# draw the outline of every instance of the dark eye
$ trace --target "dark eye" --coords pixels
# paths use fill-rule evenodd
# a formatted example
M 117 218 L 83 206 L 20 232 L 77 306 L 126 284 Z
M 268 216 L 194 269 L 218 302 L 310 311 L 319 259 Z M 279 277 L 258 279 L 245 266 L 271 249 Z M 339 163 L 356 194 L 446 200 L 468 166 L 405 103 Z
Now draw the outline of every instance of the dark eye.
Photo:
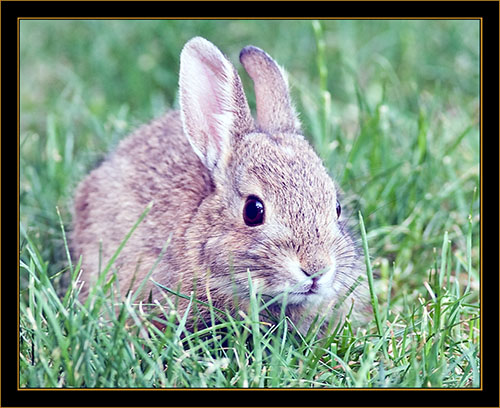
M 258 197 L 254 196 L 249 196 L 246 201 L 243 211 L 243 218 L 247 226 L 256 226 L 262 224 L 264 221 L 264 206 L 262 202 Z
M 337 218 L 339 218 L 341 214 L 341 206 L 338 200 L 336 202 L 336 208 Z

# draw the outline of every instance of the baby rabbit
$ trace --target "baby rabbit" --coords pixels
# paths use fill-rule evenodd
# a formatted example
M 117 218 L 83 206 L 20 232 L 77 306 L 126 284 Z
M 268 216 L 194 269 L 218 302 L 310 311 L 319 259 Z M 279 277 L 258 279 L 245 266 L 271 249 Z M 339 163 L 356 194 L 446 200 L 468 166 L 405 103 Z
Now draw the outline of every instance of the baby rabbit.
M 301 133 L 300 123 L 291 102 L 285 74 L 269 55 L 254 46 L 245 47 L 240 54 L 240 61 L 254 82 L 257 120 L 253 119 L 237 71 L 224 55 L 209 41 L 196 36 L 184 46 L 180 59 L 180 111 L 172 112 L 140 128 L 120 143 L 116 151 L 82 182 L 76 192 L 72 247 L 76 257 L 83 255 L 82 298 L 86 297 L 97 278 L 100 263 L 105 265 L 150 202 L 154 202 L 151 210 L 130 238 L 112 266 L 116 269 L 121 293 L 137 288 L 157 261 L 151 280 L 189 296 L 195 290 L 198 299 L 233 313 L 239 309 L 246 310 L 249 304 L 249 271 L 255 290 L 268 300 L 286 293 L 287 303 L 285 313 L 302 330 L 306 330 L 317 315 L 326 322 L 337 321 L 352 309 L 351 319 L 363 319 L 369 309 L 364 262 L 342 220 L 337 188 L 319 159 Z M 163 300 L 166 292 L 149 280 L 141 292 L 141 299 Z M 273 303 L 269 310 L 279 317 L 282 300 Z M 189 301 L 179 299 L 178 307 L 183 314 Z M 197 306 L 209 323 L 210 315 L 206 307 Z M 170 243 L 158 263 L 161 251 L 170 235 Z

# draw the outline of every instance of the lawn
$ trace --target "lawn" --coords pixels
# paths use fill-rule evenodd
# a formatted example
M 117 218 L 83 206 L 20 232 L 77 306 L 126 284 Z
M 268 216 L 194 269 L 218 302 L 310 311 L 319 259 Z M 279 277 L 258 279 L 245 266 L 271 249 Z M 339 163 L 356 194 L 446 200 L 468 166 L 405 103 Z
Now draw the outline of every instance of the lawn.
M 480 387 L 480 217 L 479 145 L 480 23 L 476 20 L 325 20 L 321 21 L 169 20 L 23 20 L 20 24 L 20 387 L 243 387 L 412 387 Z M 238 63 L 239 50 L 250 43 L 267 51 L 288 73 L 294 101 L 306 135 L 344 193 L 343 213 L 351 218 L 352 230 L 364 250 L 368 251 L 377 302 L 373 320 L 362 328 L 353 327 L 348 319 L 323 338 L 313 331 L 300 335 L 285 317 L 272 326 L 258 322 L 258 293 L 252 315 L 228 316 L 216 326 L 193 333 L 185 331 L 183 316 L 165 311 L 166 331 L 161 331 L 151 324 L 147 309 L 133 299 L 123 302 L 114 297 L 112 277 L 84 305 L 77 300 L 79 259 L 71 259 L 66 241 L 71 229 L 73 193 L 79 181 L 137 126 L 178 107 L 177 90 L 179 55 L 184 42 L 199 34 L 216 44 L 239 69 L 252 109 L 255 101 L 251 82 Z

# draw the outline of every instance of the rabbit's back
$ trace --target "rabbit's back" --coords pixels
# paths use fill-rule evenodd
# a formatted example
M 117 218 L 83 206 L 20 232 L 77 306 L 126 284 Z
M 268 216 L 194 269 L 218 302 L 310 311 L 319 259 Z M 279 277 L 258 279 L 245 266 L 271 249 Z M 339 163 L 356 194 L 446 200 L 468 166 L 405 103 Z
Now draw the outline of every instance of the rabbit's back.
M 115 152 L 84 179 L 78 188 L 75 198 L 75 217 L 72 243 L 75 256 L 83 255 L 83 265 L 82 280 L 86 282 L 82 290 L 84 297 L 97 275 L 98 269 L 102 270 L 150 202 L 155 202 L 149 213 L 132 235 L 112 268 L 117 268 L 121 291 L 125 292 L 133 280 L 135 289 L 154 264 L 170 235 L 172 240 L 154 274 L 161 273 L 163 283 L 176 284 L 172 271 L 178 270 L 174 253 L 183 253 L 182 240 L 177 238 L 183 235 L 192 215 L 201 201 L 212 189 L 209 175 L 194 152 L 183 132 L 179 112 L 171 112 L 160 118 L 141 127 L 120 143 Z

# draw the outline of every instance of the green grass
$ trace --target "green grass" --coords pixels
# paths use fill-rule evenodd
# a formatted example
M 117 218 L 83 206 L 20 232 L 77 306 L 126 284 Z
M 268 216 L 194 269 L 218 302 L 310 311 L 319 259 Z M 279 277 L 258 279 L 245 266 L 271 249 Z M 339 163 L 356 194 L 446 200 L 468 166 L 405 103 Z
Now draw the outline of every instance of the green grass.
M 21 21 L 20 248 L 20 386 L 28 387 L 480 387 L 479 208 L 479 22 L 473 21 L 365 21 Z M 111 264 L 102 284 L 83 305 L 77 300 L 79 259 L 70 259 L 64 235 L 71 229 L 71 199 L 78 181 L 136 126 L 177 106 L 178 57 L 183 43 L 197 34 L 216 43 L 240 69 L 250 102 L 254 104 L 250 81 L 238 66 L 238 52 L 249 43 L 263 48 L 288 70 L 292 91 L 306 134 L 345 193 L 343 208 L 349 208 L 360 247 L 368 251 L 375 310 L 373 321 L 361 329 L 352 328 L 349 319 L 323 339 L 312 332 L 302 336 L 285 317 L 272 326 L 258 321 L 259 298 L 257 293 L 249 315 L 225 316 L 215 327 L 192 333 L 186 332 L 184 316 L 166 311 L 158 317 L 167 328 L 161 332 L 152 323 L 149 308 L 132 297 L 121 303 L 116 295 Z

